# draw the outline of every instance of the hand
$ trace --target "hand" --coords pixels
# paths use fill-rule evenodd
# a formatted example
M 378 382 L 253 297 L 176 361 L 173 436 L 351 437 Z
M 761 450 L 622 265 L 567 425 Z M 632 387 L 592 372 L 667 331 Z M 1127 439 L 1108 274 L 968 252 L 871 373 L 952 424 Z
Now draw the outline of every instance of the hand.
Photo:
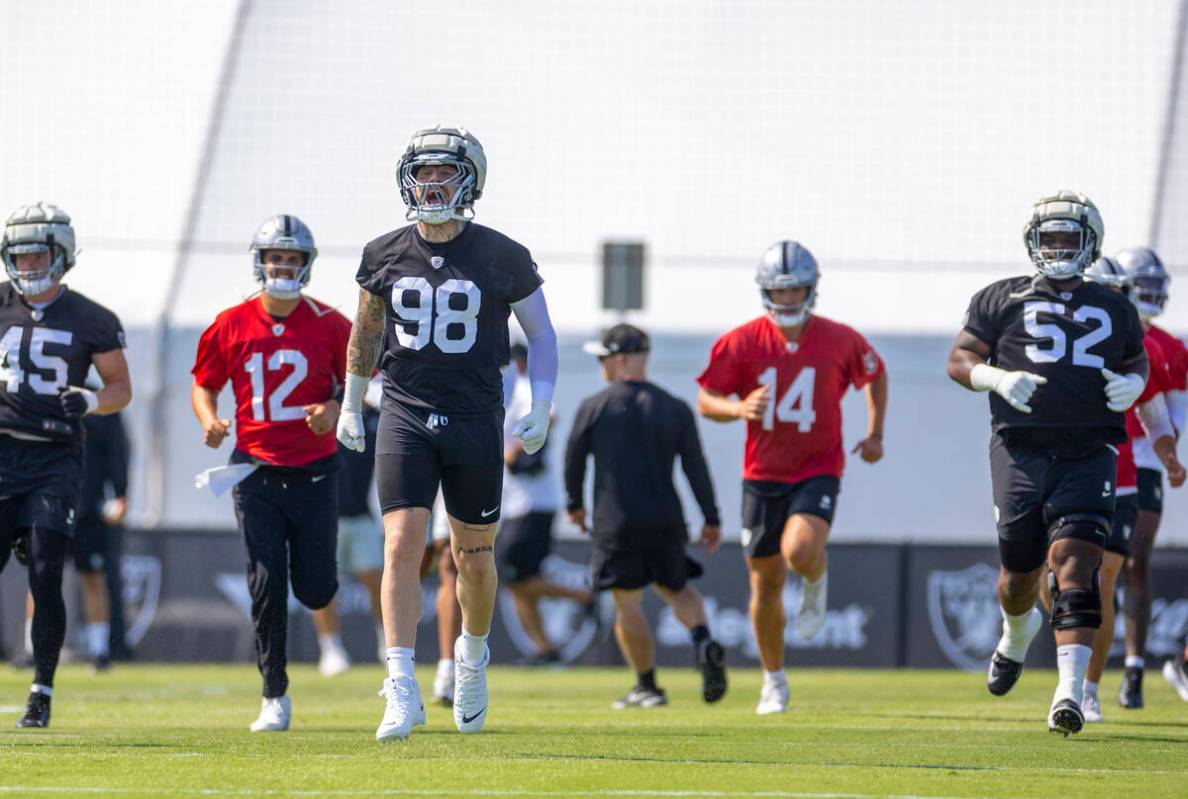
M 851 452 L 851 454 L 858 454 L 863 461 L 869 463 L 875 463 L 882 459 L 884 454 L 884 450 L 881 436 L 872 434 L 858 443 Z
M 87 388 L 68 386 L 59 389 L 59 400 L 66 418 L 77 419 L 94 412 L 98 406 L 97 394 Z
M 310 430 L 316 435 L 323 435 L 328 433 L 335 427 L 340 411 L 339 403 L 332 399 L 322 403 L 317 403 L 304 406 L 303 411 L 306 415 L 305 421 Z
M 1188 472 L 1173 454 L 1164 464 L 1167 471 L 1169 485 L 1174 488 L 1180 488 L 1188 477 Z
M 588 534 L 592 531 L 587 527 L 586 520 L 586 512 L 584 508 L 567 511 L 567 516 L 570 522 L 581 529 L 581 531 Z
M 126 516 L 127 506 L 127 502 L 125 497 L 115 497 L 104 503 L 102 507 L 102 516 L 104 520 L 108 525 L 113 526 L 121 524 Z
M 364 453 L 366 446 L 362 412 L 358 411 L 348 411 L 340 412 L 337 422 L 337 440 L 346 448 L 360 453 Z
M 230 434 L 231 421 L 226 419 L 212 418 L 209 422 L 204 425 L 204 441 L 205 445 L 211 448 L 218 448 L 226 437 Z
M 531 455 L 539 451 L 545 444 L 550 423 L 551 403 L 537 400 L 528 414 L 518 421 L 513 430 L 512 435 L 522 440 L 524 453 Z
M 768 386 L 762 385 L 753 390 L 743 399 L 737 403 L 737 417 L 749 421 L 762 421 L 769 403 Z
M 708 554 L 714 553 L 718 548 L 721 542 L 721 530 L 719 526 L 715 525 L 704 525 L 702 528 L 699 542 Z
M 1130 408 L 1141 394 L 1145 386 L 1145 381 L 1140 375 L 1134 374 L 1121 375 L 1103 367 L 1100 372 L 1106 380 L 1104 390 L 1108 401 L 1106 406 L 1113 412 L 1123 412 Z

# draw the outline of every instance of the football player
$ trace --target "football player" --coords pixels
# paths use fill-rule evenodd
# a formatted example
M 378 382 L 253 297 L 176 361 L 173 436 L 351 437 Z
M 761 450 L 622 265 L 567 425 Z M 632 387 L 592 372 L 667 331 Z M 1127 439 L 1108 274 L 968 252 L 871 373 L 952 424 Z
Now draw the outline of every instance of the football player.
M 827 601 L 827 541 L 837 502 L 844 462 L 841 429 L 841 400 L 848 387 L 865 388 L 868 408 L 867 435 L 852 449 L 868 464 L 882 459 L 888 378 L 882 359 L 853 328 L 811 313 L 817 296 L 818 266 L 813 254 L 796 241 L 780 241 L 770 247 L 761 258 L 756 277 L 765 314 L 723 335 L 714 345 L 708 366 L 700 376 L 699 413 L 717 422 L 745 419 L 747 434 L 743 474 L 742 537 L 751 584 L 750 613 L 765 674 L 757 714 L 786 712 L 790 694 L 783 668 L 785 615 L 781 596 L 789 569 L 803 578 L 801 604 L 794 624 L 803 639 L 815 638 L 825 624 Z
M 258 718 L 249 726 L 252 731 L 287 731 L 292 717 L 286 670 L 287 602 L 290 579 L 294 596 L 310 610 L 327 606 L 337 591 L 336 546 L 338 517 L 337 450 L 334 434 L 351 324 L 342 314 L 304 294 L 317 253 L 311 230 L 295 216 L 282 214 L 266 220 L 255 234 L 250 249 L 254 277 L 263 290 L 219 314 L 200 339 L 193 371 L 192 404 L 206 445 L 216 449 L 231 434 L 231 422 L 217 414 L 217 396 L 230 380 L 235 400 L 235 441 L 229 467 L 239 480 L 233 492 L 237 522 L 246 543 L 251 610 L 259 669 L 263 678 L 263 700 Z
M 1135 709 L 1143 707 L 1142 682 L 1147 636 L 1151 610 L 1150 563 L 1152 550 L 1161 519 L 1163 491 L 1162 482 L 1163 462 L 1147 436 L 1136 436 L 1133 443 L 1135 461 L 1138 467 L 1138 518 L 1126 565 L 1125 591 L 1123 604 L 1126 636 L 1125 670 L 1117 701 L 1124 708 Z M 1165 394 L 1172 425 L 1178 434 L 1183 431 L 1185 423 L 1185 387 L 1188 380 L 1188 350 L 1179 339 L 1152 322 L 1161 313 L 1167 301 L 1170 276 L 1157 254 L 1149 248 L 1140 247 L 1122 250 L 1115 257 L 1126 272 L 1132 285 L 1131 294 L 1147 337 L 1156 341 L 1166 357 L 1172 386 Z
M 1081 279 L 1083 271 L 1099 256 L 1104 229 L 1097 207 L 1081 193 L 1062 191 L 1039 199 L 1024 226 L 1023 240 L 1037 274 L 1002 279 L 976 293 L 948 356 L 949 377 L 971 391 L 989 391 L 993 433 L 990 458 L 1001 567 L 998 592 L 1003 616 L 1003 633 L 989 665 L 988 687 L 995 696 L 1007 693 L 1019 678 L 1026 652 L 1043 621 L 1036 604 L 1040 579 L 1049 568 L 1059 678 L 1048 716 L 1048 729 L 1068 735 L 1083 728 L 1082 691 L 1093 639 L 1103 620 L 1098 571 L 1114 515 L 1117 444 L 1126 441 L 1124 413 L 1144 391 L 1148 369 L 1141 326 L 1132 303 L 1108 287 Z
M 556 342 L 537 270 L 527 249 L 502 234 L 472 222 L 474 202 L 483 194 L 487 162 L 480 142 L 464 128 L 438 126 L 415 132 L 400 159 L 398 174 L 410 224 L 375 239 L 365 246 L 357 279 L 362 288 L 350 349 L 344 411 L 338 425 L 338 437 L 348 448 L 364 449 L 360 404 L 368 378 L 383 352 L 384 393 L 376 452 L 376 475 L 385 528 L 385 562 L 382 591 L 389 674 L 382 691 L 388 702 L 376 739 L 406 738 L 425 715 L 414 673 L 415 635 L 421 600 L 419 577 L 426 525 L 440 484 L 451 524 L 450 546 L 458 570 L 457 593 L 462 615 L 462 632 L 455 642 L 454 721 L 460 732 L 479 732 L 487 715 L 487 644 L 497 584 L 493 552 L 496 523 L 500 515 L 503 461 L 502 430 L 504 413 L 500 368 L 509 360 L 508 316 L 514 312 L 528 339 L 533 408 L 513 429 L 529 454 L 542 448 L 547 434 L 558 361 Z
M 1174 486 L 1183 485 L 1185 474 L 1175 455 L 1175 435 L 1169 420 L 1165 396 L 1171 385 L 1169 369 L 1161 347 L 1148 332 L 1144 337 L 1144 347 L 1149 361 L 1149 375 L 1145 389 L 1131 409 L 1125 413 L 1128 441 L 1118 444 L 1115 513 L 1109 536 L 1105 543 L 1099 579 L 1102 602 L 1102 623 L 1093 640 L 1093 651 L 1083 685 L 1082 709 L 1086 722 L 1099 722 L 1103 720 L 1100 704 L 1099 685 L 1114 640 L 1117 578 L 1126 559 L 1139 508 L 1136 467 L 1131 443 L 1139 437 L 1150 435 L 1161 462 L 1167 465 L 1170 483 Z M 1102 256 L 1084 274 L 1085 279 L 1107 286 L 1129 297 L 1130 282 L 1127 274 L 1115 260 Z
M 31 630 L 35 673 L 25 712 L 17 722 L 17 727 L 45 727 L 49 725 L 54 676 L 66 630 L 66 611 L 61 591 L 62 575 L 80 506 L 83 477 L 83 417 L 89 414 L 114 414 L 131 400 L 131 384 L 124 354 L 125 340 L 120 322 L 112 312 L 60 283 L 75 263 L 75 236 L 69 216 L 56 206 L 43 202 L 20 207 L 8 218 L 0 242 L 0 253 L 9 281 L 0 284 L 0 571 L 13 548 L 20 562 L 27 562 L 29 584 L 35 606 Z M 83 386 L 93 364 L 103 385 L 97 392 Z

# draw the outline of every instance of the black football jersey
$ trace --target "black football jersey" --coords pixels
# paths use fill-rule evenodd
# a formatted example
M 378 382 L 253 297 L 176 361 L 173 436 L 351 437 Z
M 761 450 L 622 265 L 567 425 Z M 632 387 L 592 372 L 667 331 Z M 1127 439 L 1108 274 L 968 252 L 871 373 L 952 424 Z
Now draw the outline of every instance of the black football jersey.
M 363 288 L 383 298 L 386 310 L 385 346 L 380 365 L 384 375 L 384 396 L 390 400 L 451 415 L 469 415 L 492 412 L 502 407 L 502 381 L 500 370 L 509 360 L 508 318 L 513 304 L 528 297 L 543 283 L 527 249 L 492 229 L 468 222 L 460 235 L 446 243 L 425 242 L 412 224 L 380 237 L 365 246 L 356 280 Z
M 1021 276 L 997 281 L 978 292 L 971 301 L 963 327 L 991 348 L 990 364 L 1009 371 L 1022 370 L 1043 376 L 1048 382 L 1039 386 L 1030 400 L 1031 414 L 1018 411 L 992 391 L 989 398 L 994 431 L 1010 428 L 1077 428 L 1096 431 L 1102 441 L 1109 443 L 1126 441 L 1124 414 L 1108 410 L 1101 368 L 1121 372 L 1121 364 L 1143 353 L 1143 331 L 1133 304 L 1124 296 L 1101 285 L 1086 281 L 1070 288 L 1043 278 Z
M 83 440 L 83 426 L 80 419 L 69 420 L 63 412 L 58 394 L 65 386 L 84 386 L 94 355 L 125 347 L 124 331 L 117 317 L 109 310 L 78 293 L 65 288 L 51 304 L 40 311 L 27 306 L 9 282 L 0 284 L 0 430 L 10 430 L 80 447 Z

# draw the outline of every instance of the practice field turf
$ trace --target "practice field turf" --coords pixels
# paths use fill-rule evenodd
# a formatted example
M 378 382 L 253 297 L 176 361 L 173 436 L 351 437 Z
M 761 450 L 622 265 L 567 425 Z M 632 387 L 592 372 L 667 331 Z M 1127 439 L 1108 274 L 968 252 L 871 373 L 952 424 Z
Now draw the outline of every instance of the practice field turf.
M 986 692 L 981 675 L 952 672 L 792 671 L 793 711 L 781 717 L 754 716 L 760 674 L 753 670 L 732 672 L 731 691 L 719 705 L 707 708 L 698 699 L 694 672 L 667 668 L 659 676 L 673 703 L 665 709 L 612 711 L 609 703 L 628 687 L 626 670 L 491 670 L 492 707 L 485 732 L 467 737 L 456 733 L 448 709 L 429 707 L 429 722 L 408 741 L 379 746 L 372 737 L 383 710 L 380 666 L 363 665 L 334 680 L 322 678 L 308 665 L 292 669 L 293 729 L 285 734 L 252 734 L 246 729 L 258 710 L 259 679 L 253 668 L 134 665 L 94 677 L 80 665 L 62 668 L 48 731 L 10 729 L 28 689 L 30 672 L 0 671 L 0 794 L 19 796 L 236 796 L 375 797 L 383 796 L 830 797 L 1181 797 L 1188 795 L 1188 705 L 1174 696 L 1155 670 L 1148 675 L 1146 710 L 1125 712 L 1111 704 L 1117 675 L 1106 676 L 1107 722 L 1068 739 L 1046 732 L 1044 717 L 1055 674 L 1029 670 L 1009 698 L 996 700 Z M 432 674 L 419 673 L 421 687 L 428 691 Z

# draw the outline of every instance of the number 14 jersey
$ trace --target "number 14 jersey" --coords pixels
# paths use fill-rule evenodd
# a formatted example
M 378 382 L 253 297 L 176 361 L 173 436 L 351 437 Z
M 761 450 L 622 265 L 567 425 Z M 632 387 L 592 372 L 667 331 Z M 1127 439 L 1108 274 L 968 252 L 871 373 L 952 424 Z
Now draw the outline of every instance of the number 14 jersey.
M 384 397 L 392 401 L 449 415 L 467 416 L 494 412 L 504 407 L 501 369 L 509 360 L 508 320 L 512 304 L 528 298 L 543 283 L 527 249 L 497 231 L 469 222 L 458 236 L 446 243 L 426 242 L 413 224 L 379 237 L 366 245 L 356 279 L 361 287 L 383 299 L 386 313 L 385 348 L 380 365 L 384 375 Z
M 963 328 L 991 348 L 990 364 L 1009 371 L 1020 370 L 1042 375 L 1048 382 L 1038 387 L 1029 403 L 1031 414 L 1018 411 L 992 391 L 989 398 L 994 431 L 1010 428 L 1076 428 L 1099 431 L 1103 443 L 1126 441 L 1124 414 L 1108 410 L 1102 367 L 1121 373 L 1121 364 L 1143 353 L 1143 331 L 1133 304 L 1123 295 L 1099 284 L 1084 281 L 1071 288 L 1048 279 L 1023 276 L 996 281 L 973 296 Z
M 789 342 L 778 327 L 766 314 L 725 334 L 714 345 L 708 365 L 697 381 L 706 390 L 744 398 L 759 386 L 767 386 L 768 406 L 763 420 L 747 422 L 743 479 L 796 483 L 820 475 L 841 476 L 844 465 L 840 403 L 848 387 L 861 388 L 876 379 L 885 369 L 879 356 L 858 332 L 846 325 L 812 314 L 797 343 Z

